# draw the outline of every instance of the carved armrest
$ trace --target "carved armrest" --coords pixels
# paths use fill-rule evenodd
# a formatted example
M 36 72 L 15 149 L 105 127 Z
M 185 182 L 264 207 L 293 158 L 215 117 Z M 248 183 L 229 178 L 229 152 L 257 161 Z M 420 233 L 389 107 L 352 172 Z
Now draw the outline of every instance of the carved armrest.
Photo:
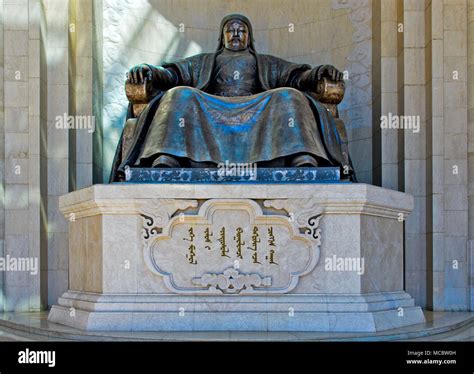
M 132 117 L 127 120 L 123 129 L 122 150 L 122 162 L 123 162 L 132 144 L 137 121 L 137 118 L 145 108 L 154 96 L 156 96 L 157 92 L 152 86 L 150 81 L 147 81 L 141 84 L 134 84 L 127 81 L 125 83 L 125 90 L 127 98 L 132 105 Z
M 337 105 L 343 100 L 345 89 L 345 85 L 343 81 L 334 81 L 324 78 L 318 82 L 315 92 L 310 93 L 314 98 L 323 104 L 337 117 Z M 136 118 L 140 114 L 149 102 L 157 93 L 155 89 L 152 86 L 150 81 L 140 84 L 133 84 L 127 81 L 125 84 L 126 95 L 133 107 L 133 114 Z
M 126 81 L 125 85 L 125 89 L 126 95 L 129 101 L 132 105 L 133 116 L 137 118 L 145 108 L 150 101 L 158 92 L 152 86 L 151 82 L 148 80 L 141 84 L 134 84 Z
M 345 91 L 345 85 L 344 81 L 333 81 L 326 78 L 323 79 L 317 83 L 316 91 L 311 93 L 312 98 L 313 97 L 325 106 L 331 113 L 333 115 L 336 128 L 341 140 L 342 153 L 349 159 L 348 139 L 345 125 L 342 119 L 339 118 L 338 113 L 337 106 L 343 99 Z
M 122 139 L 122 157 L 121 162 L 125 161 L 126 157 L 128 154 L 128 152 L 132 145 L 137 122 L 137 118 L 129 118 L 126 122 L 123 130 Z
M 324 77 L 321 81 L 318 82 L 315 92 L 311 92 L 311 96 L 320 102 L 332 113 L 334 117 L 338 118 L 337 106 L 343 99 L 345 91 L 345 85 L 344 81 L 333 81 L 328 79 Z

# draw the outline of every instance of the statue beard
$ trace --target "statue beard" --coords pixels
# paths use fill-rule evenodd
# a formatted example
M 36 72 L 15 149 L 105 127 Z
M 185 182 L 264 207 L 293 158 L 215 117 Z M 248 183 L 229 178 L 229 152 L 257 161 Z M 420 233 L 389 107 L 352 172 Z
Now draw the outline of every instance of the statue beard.
M 244 45 L 239 39 L 235 38 L 237 39 L 232 39 L 232 40 L 229 46 L 225 46 L 226 49 L 237 52 L 238 51 L 242 51 L 248 49 L 249 42 L 248 44 L 248 41 L 246 45 Z

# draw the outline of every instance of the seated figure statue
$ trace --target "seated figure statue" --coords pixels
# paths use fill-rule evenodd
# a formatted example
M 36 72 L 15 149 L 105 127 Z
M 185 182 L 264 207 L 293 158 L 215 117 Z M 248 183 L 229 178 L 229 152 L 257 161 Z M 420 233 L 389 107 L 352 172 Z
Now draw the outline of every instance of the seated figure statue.
M 262 167 L 296 167 L 339 166 L 345 176 L 354 180 L 354 171 L 349 157 L 345 132 L 341 137 L 341 126 L 337 124 L 337 114 L 318 101 L 314 93 L 319 83 L 326 79 L 343 84 L 343 74 L 329 64 L 313 68 L 308 65 L 289 62 L 273 56 L 260 54 L 255 51 L 251 22 L 245 16 L 234 14 L 225 17 L 221 23 L 217 52 L 197 55 L 178 61 L 157 66 L 146 64 L 137 65 L 129 70 L 127 84 L 149 84 L 153 92 L 152 98 L 138 117 L 126 151 L 122 148 L 123 134 L 115 156 L 111 174 L 111 181 L 122 181 L 126 167 L 215 167 L 220 163 L 255 163 Z M 134 116 L 132 106 L 129 106 L 128 117 Z

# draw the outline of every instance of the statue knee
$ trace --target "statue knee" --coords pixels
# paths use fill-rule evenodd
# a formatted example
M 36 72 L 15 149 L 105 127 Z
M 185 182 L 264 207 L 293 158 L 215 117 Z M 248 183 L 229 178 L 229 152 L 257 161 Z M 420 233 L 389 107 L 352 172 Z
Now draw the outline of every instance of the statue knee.
M 288 87 L 281 87 L 283 88 L 279 88 L 275 89 L 275 94 L 280 96 L 280 97 L 288 99 L 289 98 L 294 98 L 302 95 L 304 94 L 300 91 L 294 88 Z
M 190 96 L 194 94 L 194 88 L 185 86 L 178 86 L 168 90 L 167 94 L 173 96 L 173 98 L 177 98 L 186 99 L 190 97 Z

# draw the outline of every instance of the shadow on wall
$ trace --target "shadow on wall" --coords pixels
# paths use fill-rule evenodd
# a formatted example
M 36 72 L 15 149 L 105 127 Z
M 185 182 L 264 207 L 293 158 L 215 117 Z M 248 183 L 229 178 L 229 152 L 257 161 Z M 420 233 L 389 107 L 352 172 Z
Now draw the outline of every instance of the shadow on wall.
M 103 0 L 103 75 L 104 79 L 103 94 L 103 161 L 103 180 L 107 181 L 114 154 L 123 126 L 128 102 L 124 90 L 125 73 L 133 65 L 144 62 L 159 65 L 166 61 L 171 61 L 204 52 L 216 51 L 220 20 L 229 13 L 242 13 L 251 19 L 255 32 L 256 49 L 261 53 L 268 53 L 291 61 L 313 65 L 332 64 L 339 68 L 350 72 L 346 96 L 341 106 L 341 117 L 345 120 L 350 141 L 368 138 L 365 134 L 371 131 L 370 40 L 370 7 L 366 1 L 343 0 L 301 0 L 296 3 L 289 0 L 236 1 L 206 0 L 199 1 L 187 0 L 137 0 Z M 361 144 L 357 148 L 351 149 L 356 169 L 363 172 L 371 168 L 366 165 L 365 145 Z

